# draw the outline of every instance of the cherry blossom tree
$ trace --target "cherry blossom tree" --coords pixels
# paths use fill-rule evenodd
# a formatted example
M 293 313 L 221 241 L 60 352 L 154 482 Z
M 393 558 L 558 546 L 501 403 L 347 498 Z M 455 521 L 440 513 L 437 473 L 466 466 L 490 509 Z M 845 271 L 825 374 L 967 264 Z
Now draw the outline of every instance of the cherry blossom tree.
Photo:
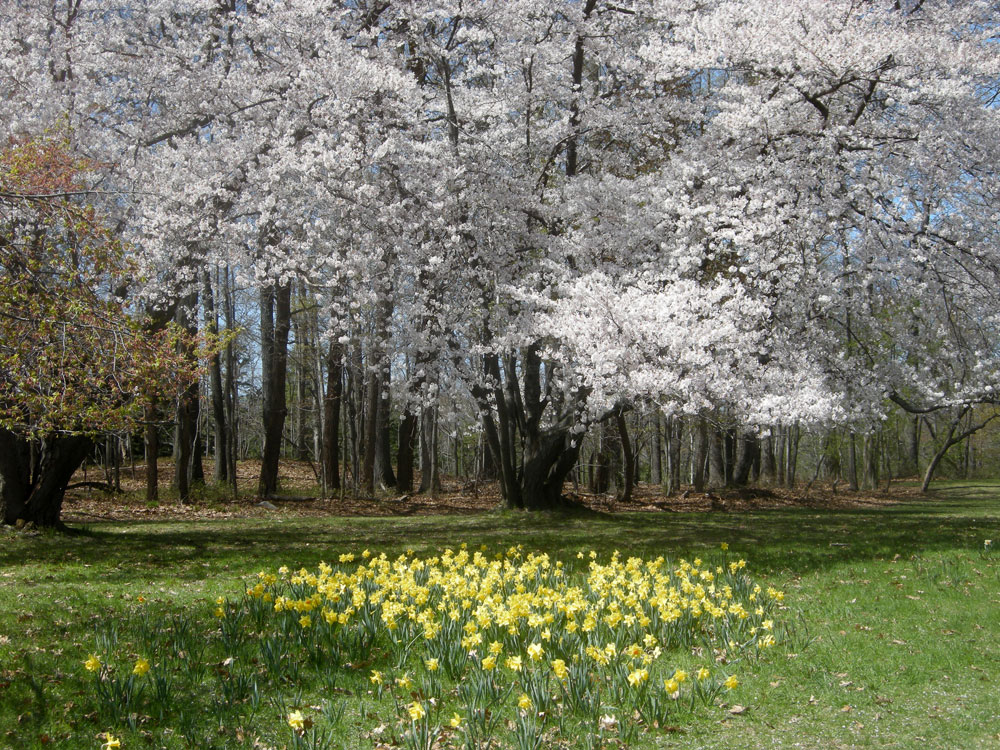
M 63 6 L 22 4 L 0 34 L 5 120 L 13 132 L 63 121 L 79 150 L 112 165 L 107 187 L 120 193 L 120 223 L 141 249 L 145 299 L 152 305 L 191 307 L 208 269 L 225 268 L 259 294 L 265 391 L 262 495 L 274 491 L 285 410 L 283 373 L 292 287 L 299 285 L 321 306 L 334 394 L 344 365 L 358 361 L 367 423 L 362 485 L 391 484 L 387 433 L 394 413 L 402 424 L 396 479 L 408 488 L 414 435 L 428 449 L 443 388 L 475 409 L 509 507 L 555 508 L 588 427 L 645 403 L 676 417 L 723 420 L 751 433 L 775 426 L 842 424 L 861 431 L 877 426 L 890 408 L 958 412 L 993 400 L 998 377 L 997 234 L 997 10 L 995 2 L 760 0 L 581 0 L 281 2 L 137 1 L 115 12 L 75 0 Z

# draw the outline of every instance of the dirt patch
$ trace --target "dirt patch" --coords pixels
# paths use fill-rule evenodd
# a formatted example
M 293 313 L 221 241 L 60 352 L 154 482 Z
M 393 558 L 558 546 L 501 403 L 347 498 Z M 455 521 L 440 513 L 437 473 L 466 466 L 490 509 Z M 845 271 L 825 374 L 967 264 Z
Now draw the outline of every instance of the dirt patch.
M 275 509 L 261 507 L 255 493 L 260 461 L 242 461 L 237 470 L 241 495 L 235 502 L 227 491 L 210 485 L 197 491 L 193 503 L 180 505 L 171 491 L 173 466 L 169 459 L 159 461 L 160 502 L 148 503 L 145 498 L 145 465 L 123 466 L 120 475 L 121 493 L 114 493 L 94 488 L 106 480 L 102 469 L 80 471 L 72 482 L 91 484 L 68 491 L 64 505 L 63 520 L 69 523 L 84 523 L 100 520 L 187 520 L 265 517 L 276 515 L 303 516 L 395 516 L 399 515 L 474 514 L 496 509 L 502 504 L 497 483 L 473 482 L 445 478 L 440 491 L 433 494 L 414 493 L 403 495 L 386 492 L 376 497 L 356 497 L 350 490 L 321 498 L 313 468 L 306 462 L 282 462 L 279 497 L 268 499 Z M 698 493 L 687 487 L 675 496 L 665 496 L 659 486 L 639 483 L 629 503 L 609 494 L 593 494 L 567 486 L 567 501 L 583 509 L 605 513 L 628 512 L 736 512 L 772 508 L 805 507 L 820 509 L 872 508 L 920 498 L 918 489 L 904 486 L 892 487 L 889 492 L 852 492 L 829 485 L 814 485 L 808 489 L 749 488 Z M 212 463 L 205 464 L 206 475 L 211 476 Z

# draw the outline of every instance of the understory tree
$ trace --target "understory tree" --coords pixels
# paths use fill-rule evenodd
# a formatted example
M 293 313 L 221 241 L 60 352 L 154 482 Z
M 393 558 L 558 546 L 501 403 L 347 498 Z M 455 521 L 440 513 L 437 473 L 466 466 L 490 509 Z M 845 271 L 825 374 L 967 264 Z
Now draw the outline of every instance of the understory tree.
M 122 243 L 90 200 L 96 196 L 88 177 L 95 177 L 96 165 L 72 153 L 66 142 L 52 136 L 11 143 L 0 154 L 0 521 L 6 524 L 31 523 L 41 526 L 58 526 L 65 490 L 72 476 L 93 447 L 97 436 L 107 431 L 136 429 L 146 402 L 173 398 L 174 389 L 196 377 L 196 370 L 177 353 L 180 340 L 169 328 L 151 336 L 133 310 L 130 301 L 136 266 L 128 257 L 130 248 Z

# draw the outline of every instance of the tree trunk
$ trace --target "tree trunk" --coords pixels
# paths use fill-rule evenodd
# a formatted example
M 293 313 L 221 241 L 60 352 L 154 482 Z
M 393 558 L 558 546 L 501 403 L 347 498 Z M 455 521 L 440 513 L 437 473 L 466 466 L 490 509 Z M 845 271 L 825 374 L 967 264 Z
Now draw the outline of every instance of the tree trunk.
M 709 458 L 709 485 L 712 487 L 720 487 L 725 486 L 726 482 L 725 471 L 723 434 L 721 429 L 713 426 L 709 428 L 710 447 Z
M 287 356 L 291 314 L 290 309 L 291 285 L 287 283 L 277 287 L 268 287 L 261 290 L 262 380 L 264 437 L 258 491 L 260 497 L 272 496 L 277 492 L 279 466 L 284 425 L 287 414 L 286 397 Z
M 851 491 L 858 491 L 859 487 L 857 468 L 857 460 L 855 435 L 852 430 L 848 435 L 847 477 L 848 486 Z
M 767 483 L 774 485 L 776 482 L 777 476 L 777 470 L 774 452 L 774 430 L 772 429 L 769 435 L 763 439 L 761 445 L 762 453 L 760 473 Z
M 151 503 L 158 502 L 158 467 L 159 435 L 157 423 L 157 407 L 153 399 L 148 399 L 144 407 L 144 416 L 145 420 L 144 437 L 146 464 L 146 500 Z
M 368 496 L 374 495 L 376 446 L 378 436 L 376 415 L 378 407 L 379 395 L 378 373 L 373 370 L 368 373 L 366 386 L 365 399 L 364 448 L 361 481 L 361 490 Z
M 213 475 L 216 483 L 226 482 L 228 478 L 228 441 L 221 369 L 220 355 L 216 350 L 209 358 L 209 376 L 215 439 L 215 463 Z M 218 320 L 210 274 L 206 271 L 204 275 L 203 288 L 205 327 L 207 335 L 214 336 L 218 331 Z
M 703 418 L 699 418 L 695 438 L 694 453 L 692 459 L 692 483 L 696 492 L 703 492 L 705 488 L 705 467 L 708 450 L 708 445 L 709 439 L 707 421 Z
M 414 450 L 417 434 L 418 415 L 408 406 L 404 412 L 399 426 L 398 437 L 396 487 L 398 492 L 406 494 L 412 492 L 414 476 Z
M 737 487 L 747 486 L 754 462 L 759 452 L 759 443 L 756 435 L 749 432 L 745 432 L 738 437 L 737 454 L 731 484 Z
M 635 464 L 632 446 L 624 414 L 619 410 L 616 416 L 617 429 L 623 453 L 624 482 L 622 492 L 620 496 L 621 501 L 626 503 L 631 501 L 635 479 Z
M 194 460 L 197 452 L 198 424 L 200 413 L 200 397 L 198 380 L 194 380 L 178 397 L 175 415 L 175 438 L 174 453 L 175 459 L 174 484 L 180 503 L 185 503 L 190 499 L 191 487 L 194 477 Z M 179 304 L 175 313 L 177 324 L 189 333 L 197 334 L 197 327 L 195 313 L 198 302 L 198 296 L 196 291 L 186 296 Z M 193 350 L 185 353 L 190 357 L 194 357 Z
M 437 492 L 441 486 L 434 484 L 440 480 L 436 475 L 436 458 L 435 454 L 436 444 L 435 435 L 436 429 L 435 406 L 425 405 L 422 409 L 420 419 L 420 457 L 421 479 L 418 492 Z
M 339 426 L 343 385 L 343 347 L 338 341 L 331 341 L 327 358 L 327 387 L 324 399 L 323 436 L 323 466 L 325 474 L 325 483 L 328 489 L 337 489 L 341 488 L 339 460 Z
M 651 423 L 650 466 L 650 483 L 658 485 L 663 481 L 662 466 L 661 416 L 657 410 L 652 416 Z
M 665 421 L 665 433 L 667 437 L 668 479 L 666 489 L 667 494 L 671 495 L 680 491 L 681 484 L 682 468 L 681 460 L 683 440 L 683 423 L 679 418 L 671 417 Z
M 236 374 L 236 359 L 232 337 L 230 337 L 225 348 L 226 370 L 224 386 L 224 402 L 226 414 L 226 427 L 227 433 L 226 446 L 227 474 L 232 490 L 234 501 L 238 499 L 239 491 L 238 487 L 237 462 L 239 450 L 238 407 L 238 388 Z M 223 288 L 225 317 L 227 330 L 231 333 L 235 330 L 235 311 L 231 291 L 229 266 L 224 269 L 224 281 Z
M 0 518 L 4 524 L 31 523 L 43 527 L 62 527 L 61 512 L 66 489 L 73 475 L 93 448 L 93 440 L 85 436 L 49 436 L 37 441 L 29 441 L 9 431 L 0 429 Z M 32 462 L 32 442 L 37 458 Z
M 375 426 L 376 437 L 374 470 L 375 480 L 384 490 L 396 486 L 396 479 L 393 472 L 391 458 L 390 414 L 391 408 L 389 388 L 390 384 L 390 371 L 387 363 L 383 368 L 378 384 L 378 393 Z

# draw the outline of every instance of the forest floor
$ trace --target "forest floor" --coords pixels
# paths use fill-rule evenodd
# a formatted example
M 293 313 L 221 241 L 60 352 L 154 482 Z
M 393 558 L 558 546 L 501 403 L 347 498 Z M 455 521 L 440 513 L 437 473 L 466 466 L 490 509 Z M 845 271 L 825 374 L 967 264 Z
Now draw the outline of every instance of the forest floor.
M 400 494 L 392 490 L 381 491 L 374 497 L 356 496 L 350 489 L 323 499 L 313 468 L 308 462 L 282 461 L 279 496 L 268 500 L 275 508 L 262 507 L 255 491 L 261 462 L 252 459 L 238 464 L 239 496 L 234 500 L 229 489 L 209 484 L 197 487 L 189 504 L 180 504 L 172 488 L 173 462 L 162 458 L 158 466 L 160 501 L 148 502 L 145 495 L 145 465 L 125 466 L 120 471 L 121 492 L 109 492 L 89 486 L 70 489 L 64 504 L 63 519 L 69 523 L 84 523 L 100 520 L 177 520 L 201 518 L 250 518 L 276 515 L 311 516 L 411 516 L 483 513 L 501 506 L 497 482 L 476 482 L 459 478 L 445 478 L 438 492 Z M 641 512 L 730 512 L 798 507 L 818 509 L 859 509 L 880 507 L 921 498 L 915 479 L 891 484 L 888 489 L 851 491 L 843 484 L 822 483 L 800 484 L 793 488 L 756 487 L 695 492 L 690 487 L 668 497 L 657 484 L 638 483 L 630 501 L 624 503 L 618 495 L 589 493 L 584 487 L 567 486 L 566 499 L 578 509 L 602 513 Z M 104 483 L 104 472 L 99 466 L 79 471 L 72 483 Z M 204 469 L 210 475 L 213 467 L 209 460 Z

